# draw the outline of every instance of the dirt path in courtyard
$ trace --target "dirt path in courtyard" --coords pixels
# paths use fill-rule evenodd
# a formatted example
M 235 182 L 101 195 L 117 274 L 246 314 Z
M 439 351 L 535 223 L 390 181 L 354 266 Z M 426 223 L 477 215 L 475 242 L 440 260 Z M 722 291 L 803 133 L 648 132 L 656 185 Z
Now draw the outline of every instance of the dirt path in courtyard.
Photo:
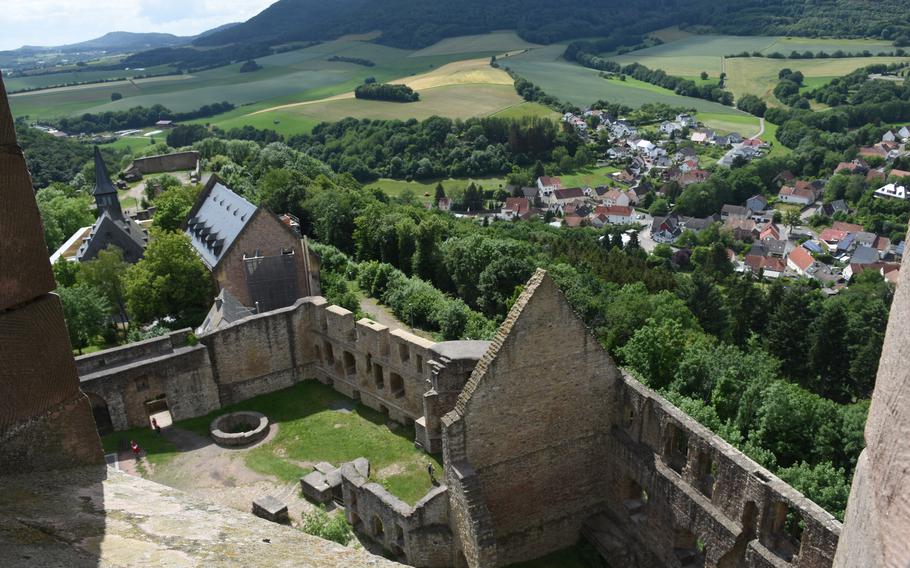
M 145 477 L 159 483 L 185 491 L 217 503 L 247 512 L 251 511 L 252 500 L 270 494 L 288 505 L 292 524 L 299 525 L 302 513 L 311 511 L 315 508 L 301 496 L 299 482 L 285 483 L 271 476 L 259 473 L 249 468 L 245 462 L 245 456 L 252 448 L 269 442 L 276 436 L 278 428 L 277 424 L 272 424 L 268 436 L 261 442 L 252 447 L 240 449 L 227 449 L 214 444 L 209 438 L 200 436 L 193 432 L 173 427 L 163 429 L 161 433 L 179 449 L 180 453 L 163 467 L 156 468 L 144 458 L 140 467 L 129 452 L 122 452 L 118 455 L 120 468 L 130 474 Z M 312 464 L 300 464 L 304 467 Z

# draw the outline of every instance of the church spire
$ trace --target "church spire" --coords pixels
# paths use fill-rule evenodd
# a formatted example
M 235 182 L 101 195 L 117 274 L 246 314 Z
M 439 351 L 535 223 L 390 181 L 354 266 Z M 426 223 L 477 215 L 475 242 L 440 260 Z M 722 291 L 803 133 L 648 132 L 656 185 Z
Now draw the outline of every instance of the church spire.
M 93 191 L 99 216 L 107 211 L 116 219 L 122 219 L 123 215 L 117 194 L 117 191 L 111 180 L 106 166 L 101 155 L 99 148 L 95 145 L 94 150 L 95 180 L 95 184 Z

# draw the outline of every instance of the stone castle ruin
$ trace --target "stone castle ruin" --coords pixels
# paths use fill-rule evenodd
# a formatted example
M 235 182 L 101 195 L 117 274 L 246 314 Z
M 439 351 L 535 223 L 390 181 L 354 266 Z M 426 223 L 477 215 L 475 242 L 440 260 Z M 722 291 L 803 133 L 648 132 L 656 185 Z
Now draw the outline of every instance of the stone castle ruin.
M 415 426 L 415 444 L 431 452 L 443 451 L 444 482 L 412 507 L 402 502 L 351 466 L 341 466 L 341 488 L 348 521 L 405 562 L 417 566 L 506 566 L 574 544 L 583 535 L 619 566 L 831 566 L 841 525 L 826 512 L 619 369 L 574 312 L 543 270 L 534 275 L 493 341 L 434 342 L 363 319 L 318 297 L 303 298 L 290 307 L 249 317 L 198 338 L 198 344 L 188 345 L 182 332 L 77 358 L 81 387 L 92 402 L 97 422 L 115 430 L 147 426 L 151 400 L 157 410 L 163 401 L 176 420 L 203 415 L 225 405 L 315 379 L 405 425 Z M 798 538 L 784 526 L 789 515 L 798 517 L 804 527 Z
M 905 359 L 910 348 L 910 269 L 901 272 L 866 433 L 868 445 L 859 462 L 844 526 L 803 496 L 618 368 L 573 312 L 545 271 L 536 272 L 491 342 L 432 342 L 362 319 L 318 297 L 301 298 L 291 306 L 245 318 L 193 340 L 185 331 L 73 360 L 43 241 L 36 203 L 5 97 L 0 95 L 0 337 L 0 554 L 3 566 L 346 566 L 393 566 L 390 562 L 105 467 L 96 427 L 118 430 L 147 424 L 150 409 L 168 408 L 176 420 L 202 415 L 220 407 L 308 380 L 318 380 L 403 424 L 414 424 L 416 445 L 443 455 L 444 481 L 411 507 L 370 481 L 363 464 L 342 464 L 340 487 L 348 521 L 406 563 L 416 566 L 498 567 L 533 558 L 575 543 L 583 535 L 616 567 L 907 567 L 910 563 L 910 380 Z

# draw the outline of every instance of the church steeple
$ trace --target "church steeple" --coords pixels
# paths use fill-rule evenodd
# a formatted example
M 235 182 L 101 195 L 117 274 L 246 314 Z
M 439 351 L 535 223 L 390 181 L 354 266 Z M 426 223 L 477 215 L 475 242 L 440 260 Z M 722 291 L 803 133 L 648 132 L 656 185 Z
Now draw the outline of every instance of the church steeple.
M 99 216 L 107 210 L 114 219 L 123 219 L 123 213 L 119 201 L 116 189 L 111 180 L 105 164 L 102 158 L 99 148 L 95 145 L 94 150 L 95 180 L 95 184 L 93 192 Z

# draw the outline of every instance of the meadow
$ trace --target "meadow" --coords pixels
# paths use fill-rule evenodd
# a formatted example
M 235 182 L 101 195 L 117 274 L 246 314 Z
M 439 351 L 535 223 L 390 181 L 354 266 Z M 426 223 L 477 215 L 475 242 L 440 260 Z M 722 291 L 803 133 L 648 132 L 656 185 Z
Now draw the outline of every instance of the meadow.
M 778 81 L 778 72 L 784 68 L 800 71 L 806 76 L 806 84 L 811 87 L 816 87 L 828 82 L 833 78 L 845 75 L 861 67 L 881 63 L 910 62 L 910 57 L 869 57 L 863 58 L 816 59 L 783 60 L 760 58 L 738 58 L 726 59 L 726 67 L 728 75 L 727 87 L 737 97 L 747 94 L 755 94 L 774 104 L 778 104 L 771 93 Z
M 486 190 L 492 190 L 504 188 L 507 182 L 505 178 L 491 177 L 489 178 L 461 178 L 457 179 L 453 178 L 419 181 L 410 181 L 382 178 L 365 186 L 368 189 L 377 189 L 392 197 L 399 197 L 408 191 L 423 204 L 428 204 L 433 201 L 437 184 L 441 183 L 447 195 L 451 196 L 461 192 L 471 183 Z
M 566 46 L 555 44 L 547 47 L 531 49 L 519 54 L 499 59 L 500 65 L 514 70 L 517 74 L 538 86 L 547 93 L 578 106 L 587 106 L 598 100 L 604 100 L 636 107 L 644 103 L 663 103 L 669 105 L 695 109 L 700 112 L 739 114 L 736 109 L 705 100 L 677 95 L 669 90 L 645 83 L 634 81 L 607 80 L 600 76 L 599 72 L 565 60 L 561 57 Z
M 773 103 L 772 91 L 778 80 L 778 72 L 784 68 L 802 71 L 812 86 L 823 84 L 834 77 L 845 75 L 858 68 L 878 63 L 891 63 L 910 60 L 906 57 L 870 57 L 827 59 L 726 58 L 725 55 L 757 51 L 767 55 L 774 52 L 788 54 L 793 51 L 859 52 L 865 50 L 875 53 L 894 50 L 888 41 L 811 38 L 792 38 L 760 36 L 694 35 L 672 28 L 654 33 L 665 40 L 664 44 L 610 58 L 623 65 L 636 62 L 653 69 L 661 69 L 671 74 L 696 80 L 703 70 L 715 78 L 722 72 L 727 73 L 727 88 L 737 97 L 747 94 L 755 94 Z
M 161 104 L 175 111 L 189 111 L 209 103 L 227 100 L 237 105 L 262 104 L 269 106 L 282 103 L 317 99 L 349 91 L 368 77 L 387 82 L 431 71 L 448 63 L 465 59 L 487 58 L 498 51 L 491 49 L 486 51 L 436 54 L 409 57 L 413 52 L 352 39 L 341 39 L 314 46 L 256 59 L 262 69 L 249 73 L 239 73 L 240 63 L 188 74 L 54 89 L 13 95 L 10 100 L 14 114 L 47 117 L 86 112 L 100 112 Z M 334 55 L 369 59 L 376 64 L 372 67 L 327 60 Z M 123 95 L 121 100 L 111 101 L 110 96 L 114 91 Z M 495 43 L 502 45 L 507 43 L 500 34 Z

